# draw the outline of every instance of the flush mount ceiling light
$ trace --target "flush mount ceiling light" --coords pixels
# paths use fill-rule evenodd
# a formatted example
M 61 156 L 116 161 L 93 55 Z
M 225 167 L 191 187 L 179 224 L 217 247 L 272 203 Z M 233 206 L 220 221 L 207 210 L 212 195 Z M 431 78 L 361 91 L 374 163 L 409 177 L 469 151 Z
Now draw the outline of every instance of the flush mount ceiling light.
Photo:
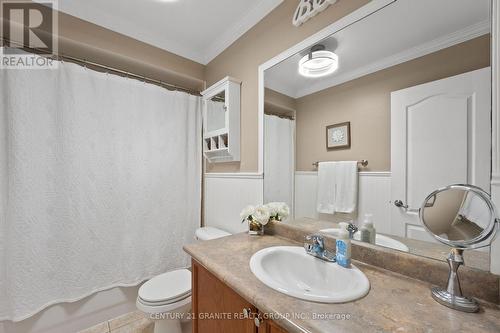
M 311 49 L 307 55 L 302 58 L 299 62 L 299 73 L 306 77 L 320 77 L 328 75 L 334 72 L 338 69 L 338 58 L 337 54 L 326 50 L 324 45 L 314 45 Z

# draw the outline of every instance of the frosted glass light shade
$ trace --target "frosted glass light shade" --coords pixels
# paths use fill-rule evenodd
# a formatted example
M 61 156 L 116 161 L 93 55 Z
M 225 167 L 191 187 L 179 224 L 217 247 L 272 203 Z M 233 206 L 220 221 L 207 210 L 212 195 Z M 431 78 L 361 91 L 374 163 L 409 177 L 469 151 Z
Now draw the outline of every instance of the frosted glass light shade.
M 308 54 L 302 58 L 299 62 L 299 73 L 306 77 L 320 77 L 328 75 L 334 72 L 338 69 L 338 55 L 330 51 L 322 50 L 317 51 L 313 51 Z

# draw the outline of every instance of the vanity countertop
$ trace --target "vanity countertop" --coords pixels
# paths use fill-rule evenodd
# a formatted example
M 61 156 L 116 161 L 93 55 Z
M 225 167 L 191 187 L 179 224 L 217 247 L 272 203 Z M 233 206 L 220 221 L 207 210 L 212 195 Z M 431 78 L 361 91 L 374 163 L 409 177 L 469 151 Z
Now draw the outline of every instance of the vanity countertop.
M 464 313 L 447 308 L 434 301 L 430 294 L 430 284 L 359 262 L 353 263 L 364 272 L 370 281 L 371 287 L 369 294 L 360 300 L 341 304 L 325 304 L 306 301 L 294 298 L 278 292 L 261 283 L 250 270 L 249 263 L 251 256 L 256 252 L 264 248 L 273 246 L 302 245 L 287 239 L 275 236 L 251 236 L 243 233 L 213 240 L 186 245 L 184 250 L 217 277 L 248 301 L 257 307 L 261 312 L 273 314 L 273 319 L 289 332 L 396 332 L 500 332 L 500 307 L 483 302 L 480 312 L 475 314 Z M 329 316 L 333 318 L 345 318 L 325 320 L 319 316 Z

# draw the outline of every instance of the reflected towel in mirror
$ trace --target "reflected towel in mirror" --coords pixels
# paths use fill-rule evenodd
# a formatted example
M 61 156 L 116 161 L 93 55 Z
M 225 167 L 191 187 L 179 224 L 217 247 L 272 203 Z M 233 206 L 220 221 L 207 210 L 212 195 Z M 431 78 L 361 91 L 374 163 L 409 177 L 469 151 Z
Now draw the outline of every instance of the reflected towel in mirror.
M 354 212 L 357 206 L 358 179 L 357 168 L 357 161 L 341 161 L 339 162 L 320 162 L 318 168 L 318 184 L 317 207 L 318 213 L 325 214 L 334 214 L 335 212 L 348 213 Z

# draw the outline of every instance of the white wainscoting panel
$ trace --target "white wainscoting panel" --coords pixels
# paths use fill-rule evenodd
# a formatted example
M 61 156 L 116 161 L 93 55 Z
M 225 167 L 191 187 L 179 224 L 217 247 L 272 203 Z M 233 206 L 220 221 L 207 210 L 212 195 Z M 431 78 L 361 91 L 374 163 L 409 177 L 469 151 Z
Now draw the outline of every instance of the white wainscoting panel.
M 247 230 L 247 225 L 241 222 L 239 214 L 244 207 L 248 205 L 254 205 L 263 203 L 263 175 L 256 173 L 205 173 L 204 201 L 204 225 L 209 226 L 216 227 L 231 233 L 243 232 Z
M 361 172 L 359 175 L 358 212 L 359 219 L 363 218 L 364 214 L 368 213 L 373 214 L 373 219 L 377 232 L 390 233 L 391 221 L 390 205 L 391 183 L 391 172 Z
M 377 231 L 385 233 L 390 233 L 390 204 L 391 176 L 390 172 L 359 172 L 359 179 L 358 208 L 358 219 L 362 219 L 365 213 L 369 213 L 373 214 L 373 218 Z M 318 214 L 316 210 L 317 186 L 317 172 L 296 171 L 295 176 L 295 217 L 301 217 L 318 218 Z
M 316 209 L 317 195 L 317 172 L 295 171 L 295 198 L 294 209 L 295 217 L 300 218 L 298 217 L 318 218 L 318 214 Z

